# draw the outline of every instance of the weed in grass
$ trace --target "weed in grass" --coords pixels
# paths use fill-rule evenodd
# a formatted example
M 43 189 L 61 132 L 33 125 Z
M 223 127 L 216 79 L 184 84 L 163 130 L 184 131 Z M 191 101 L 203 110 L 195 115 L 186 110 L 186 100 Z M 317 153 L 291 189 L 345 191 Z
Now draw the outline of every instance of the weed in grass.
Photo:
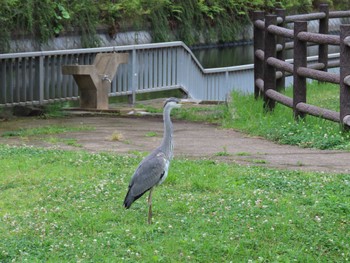
M 22 128 L 17 130 L 4 132 L 0 135 L 3 137 L 27 137 L 32 136 L 47 135 L 63 133 L 69 132 L 86 131 L 95 129 L 93 127 L 85 126 L 81 126 L 73 127 L 75 126 L 55 125 L 51 125 L 49 126 L 44 126 L 33 128 Z
M 17 137 L 21 136 L 21 132 L 19 131 L 6 131 L 2 133 L 1 136 L 4 137 Z
M 155 137 L 159 135 L 157 134 L 159 133 L 155 132 L 150 131 L 152 132 L 147 132 L 145 136 L 148 137 Z
M 135 203 L 131 210 L 123 210 L 122 203 L 130 176 L 143 156 L 125 156 L 103 153 L 90 154 L 85 152 L 49 150 L 26 147 L 0 146 L 0 262 L 18 261 L 39 262 L 75 261 L 108 262 L 130 261 L 147 262 L 157 259 L 164 261 L 223 262 L 229 261 L 248 262 L 296 261 L 301 262 L 346 262 L 350 260 L 350 203 L 349 199 L 350 175 L 277 170 L 258 167 L 247 167 L 207 160 L 174 159 L 167 180 L 154 191 L 153 200 L 155 224 L 147 225 L 147 212 L 146 197 Z
M 251 154 L 247 152 L 239 152 L 235 155 L 240 156 L 250 156 Z
M 225 145 L 223 148 L 223 151 L 221 151 L 215 154 L 215 156 L 229 156 L 232 154 L 228 153 L 227 148 Z
M 218 156 L 227 156 L 225 157 L 232 155 L 230 153 L 223 151 L 221 151 L 216 153 L 213 155 Z
M 199 105 L 187 107 L 182 107 L 181 110 L 178 110 L 174 112 L 174 117 L 180 119 L 188 120 L 193 121 L 197 121 L 213 123 L 221 123 L 221 121 L 224 116 L 224 111 L 225 105 L 221 104 L 217 105 Z
M 258 164 L 265 164 L 269 163 L 265 160 L 261 159 L 255 159 L 251 160 L 253 163 Z
M 112 141 L 123 141 L 124 139 L 124 138 L 123 134 L 117 131 L 114 131 L 110 137 L 108 139 Z
M 153 113 L 162 113 L 163 108 L 162 110 L 162 108 L 158 108 L 148 105 L 138 104 L 134 106 L 136 107 L 134 108 L 138 108 L 143 109 L 147 112 L 155 114 Z
M 123 143 L 129 145 L 133 143 L 129 140 L 123 140 Z
M 54 137 L 50 137 L 44 140 L 46 141 L 53 144 L 57 144 L 62 143 L 66 145 L 81 148 L 82 146 L 82 144 L 79 144 L 77 141 L 77 139 L 71 138 L 60 138 Z
M 66 117 L 67 115 L 67 113 L 62 109 L 69 106 L 69 103 L 65 102 L 56 102 L 58 103 L 53 103 L 45 105 L 44 110 L 44 116 L 50 118 Z
M 69 146 L 78 147 L 82 147 L 83 145 L 77 142 L 77 140 L 72 138 L 65 138 L 64 140 L 63 138 L 63 143 Z
M 300 167 L 305 165 L 300 161 L 297 161 L 296 165 L 297 163 L 297 166 L 301 166 Z

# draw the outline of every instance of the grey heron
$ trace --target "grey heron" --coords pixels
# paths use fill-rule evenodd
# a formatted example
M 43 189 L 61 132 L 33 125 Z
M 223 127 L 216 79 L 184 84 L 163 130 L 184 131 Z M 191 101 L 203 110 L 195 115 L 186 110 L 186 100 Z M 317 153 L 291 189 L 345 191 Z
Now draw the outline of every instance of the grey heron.
M 149 191 L 148 204 L 149 208 L 148 217 L 148 223 L 151 224 L 152 218 L 152 192 L 154 187 L 161 184 L 167 177 L 170 162 L 173 156 L 173 126 L 171 121 L 170 114 L 172 109 L 181 107 L 180 100 L 176 98 L 170 98 L 165 101 L 163 112 L 164 132 L 162 141 L 159 147 L 158 147 L 142 160 L 132 177 L 128 187 L 128 191 L 124 201 L 124 208 L 129 209 L 133 202 L 140 198 L 143 194 Z

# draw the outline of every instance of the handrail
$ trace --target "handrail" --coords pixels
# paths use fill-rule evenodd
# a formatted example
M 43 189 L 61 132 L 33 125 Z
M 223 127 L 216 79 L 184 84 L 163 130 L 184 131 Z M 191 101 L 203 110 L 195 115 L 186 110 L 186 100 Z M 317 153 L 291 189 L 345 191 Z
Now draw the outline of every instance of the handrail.
M 172 42 L 155 43 L 145 44 L 134 45 L 114 46 L 106 47 L 88 48 L 74 49 L 60 50 L 40 51 L 28 52 L 10 53 L 0 54 L 0 59 L 10 58 L 33 57 L 45 56 L 64 55 L 75 54 L 73 55 L 80 54 L 85 54 L 93 52 L 93 53 L 106 52 L 117 52 L 137 50 L 148 49 L 153 49 L 171 47 L 176 47 L 180 46 L 185 48 L 189 50 L 187 46 L 183 42 L 179 41 L 174 41 Z
M 286 23 L 294 23 L 295 21 L 302 20 L 304 21 L 317 20 L 325 18 L 325 14 L 322 12 L 316 12 L 318 13 L 307 14 L 303 14 L 287 16 L 284 21 Z M 330 11 L 329 14 L 329 18 L 340 18 L 349 17 L 350 15 L 350 10 L 345 10 L 347 11 Z
M 326 17 L 325 13 L 321 12 L 317 12 L 319 13 L 305 14 L 295 15 L 287 16 L 285 20 L 286 23 L 294 22 L 300 20 L 308 21 L 313 20 L 318 20 Z
M 325 82 L 331 82 L 329 83 L 339 84 L 340 82 L 340 78 L 339 74 L 333 73 L 325 72 L 318 70 L 305 67 L 299 67 L 297 70 L 298 75 L 304 77 Z
M 273 57 L 269 57 L 267 60 L 267 63 L 272 66 L 280 70 L 286 71 L 290 73 L 292 73 L 294 68 L 292 64 L 289 63 Z
M 307 32 L 299 32 L 297 36 L 299 40 L 301 40 L 307 42 L 312 42 L 320 44 L 339 45 L 340 45 L 340 37 L 338 36 L 324 34 Z
M 297 109 L 302 112 L 307 113 L 314 116 L 319 117 L 321 116 L 323 118 L 332 121 L 336 122 L 340 122 L 340 116 L 339 112 L 334 111 L 326 109 L 312 105 L 300 102 L 296 106 Z
M 279 26 L 271 25 L 267 28 L 269 32 L 278 36 L 280 36 L 288 38 L 292 38 L 294 33 L 293 34 L 293 30 L 287 29 Z
M 234 88 L 246 91 L 251 79 L 251 75 L 245 72 L 252 72 L 253 65 L 216 68 L 204 68 L 186 45 L 181 41 L 136 45 L 106 47 L 96 48 L 46 51 L 5 54 L 0 54 L 0 107 L 7 106 L 50 103 L 58 101 L 75 100 L 79 98 L 78 87 L 71 76 L 62 76 L 61 67 L 68 64 L 91 64 L 96 54 L 108 52 L 128 52 L 130 58 L 128 63 L 119 67 L 116 76 L 112 81 L 109 96 L 129 96 L 131 102 L 135 103 L 137 93 L 153 92 L 162 90 L 181 89 L 191 97 L 203 100 L 224 101 L 227 94 Z
M 329 18 L 340 18 L 349 17 L 350 15 L 350 10 L 345 10 L 347 11 L 330 11 L 329 14 Z

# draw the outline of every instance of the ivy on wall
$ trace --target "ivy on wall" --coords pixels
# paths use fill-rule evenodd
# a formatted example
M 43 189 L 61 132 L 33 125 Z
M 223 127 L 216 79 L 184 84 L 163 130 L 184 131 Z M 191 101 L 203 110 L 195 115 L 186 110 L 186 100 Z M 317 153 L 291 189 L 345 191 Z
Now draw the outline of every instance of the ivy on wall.
M 234 41 L 238 29 L 249 22 L 249 18 L 253 10 L 263 10 L 270 11 L 277 7 L 286 8 L 289 13 L 305 13 L 317 7 L 322 0 L 188 0 L 81 0 L 1 0 L 0 17 L 0 52 L 6 52 L 10 51 L 9 41 L 13 38 L 23 37 L 29 35 L 33 36 L 39 44 L 45 43 L 50 39 L 63 33 L 78 30 L 84 47 L 95 47 L 100 45 L 96 32 L 97 26 L 104 26 L 108 28 L 109 36 L 114 37 L 119 31 L 134 30 L 147 30 L 151 32 L 154 42 L 174 40 L 181 40 L 190 45 L 196 44 L 200 41 L 211 42 L 223 42 Z M 327 0 L 331 7 L 335 9 L 350 9 L 350 2 L 346 0 Z

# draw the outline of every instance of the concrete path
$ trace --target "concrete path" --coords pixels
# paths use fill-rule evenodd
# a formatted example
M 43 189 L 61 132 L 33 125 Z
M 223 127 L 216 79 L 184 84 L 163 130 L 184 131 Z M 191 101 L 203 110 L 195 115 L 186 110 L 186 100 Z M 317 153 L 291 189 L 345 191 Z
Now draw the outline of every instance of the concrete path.
M 251 137 L 233 130 L 222 129 L 214 125 L 181 121 L 174 121 L 175 157 L 210 158 L 227 162 L 232 162 L 247 165 L 256 165 L 287 169 L 346 173 L 350 173 L 350 152 L 307 149 L 291 146 L 279 145 L 261 138 Z M 158 145 L 162 139 L 163 125 L 161 117 L 105 117 L 101 116 L 87 117 L 80 116 L 61 119 L 23 119 L 0 123 L 0 134 L 7 130 L 12 130 L 22 127 L 34 127 L 61 124 L 77 126 L 82 125 L 94 127 L 94 131 L 72 132 L 56 135 L 49 135 L 53 137 L 58 137 L 63 140 L 52 144 L 42 137 L 31 137 L 22 139 L 0 137 L 0 143 L 4 144 L 21 145 L 22 144 L 62 149 L 83 150 L 94 152 L 106 151 L 124 154 L 129 154 L 135 151 L 150 151 Z M 69 146 L 62 142 L 67 138 L 74 139 L 81 147 Z M 119 140 L 111 140 L 112 134 Z

